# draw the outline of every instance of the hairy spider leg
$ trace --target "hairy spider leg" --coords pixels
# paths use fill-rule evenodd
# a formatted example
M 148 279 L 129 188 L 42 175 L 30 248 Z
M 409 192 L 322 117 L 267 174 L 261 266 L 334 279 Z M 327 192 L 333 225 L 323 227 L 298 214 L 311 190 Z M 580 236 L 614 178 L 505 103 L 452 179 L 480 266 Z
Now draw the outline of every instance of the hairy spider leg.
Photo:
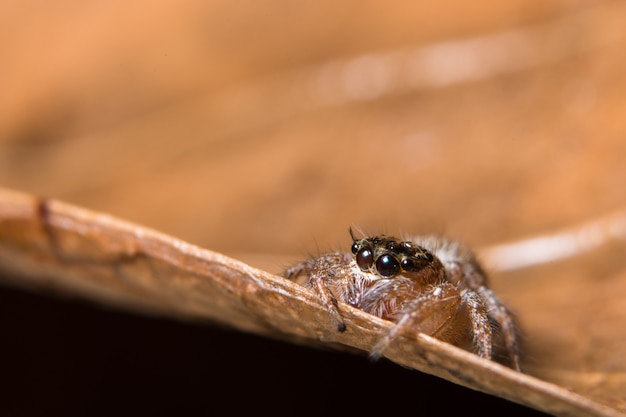
M 517 371 L 521 371 L 520 360 L 520 351 L 518 339 L 517 328 L 510 312 L 495 295 L 493 291 L 482 285 L 477 291 L 486 306 L 489 313 L 496 321 L 500 326 L 504 337 L 504 341 L 509 355 L 512 367 Z
M 462 302 L 462 299 L 455 286 L 447 282 L 443 282 L 435 287 L 430 291 L 420 296 L 411 302 L 404 310 L 396 321 L 394 325 L 387 333 L 374 347 L 369 354 L 372 359 L 378 359 L 396 338 L 405 333 L 416 330 L 419 331 L 420 327 L 425 331 L 427 326 L 427 320 L 434 318 L 436 327 L 423 332 L 423 333 L 433 336 L 445 328 L 458 312 Z M 437 323 L 438 318 L 433 316 L 443 313 L 447 315 Z M 447 303 L 449 306 L 442 308 L 440 303 Z
M 338 307 L 337 299 L 328 287 L 326 281 L 329 277 L 321 271 L 314 272 L 316 263 L 314 259 L 301 262 L 286 270 L 283 274 L 286 278 L 293 280 L 302 273 L 309 275 L 309 284 L 313 290 L 320 298 L 323 305 L 325 305 L 333 323 L 335 324 L 338 331 L 343 333 L 346 329 L 346 325 Z M 332 271 L 323 271 L 327 273 L 332 273 Z
M 474 340 L 474 344 L 478 350 L 477 354 L 481 357 L 487 359 L 491 359 L 492 355 L 492 331 L 487 312 L 487 310 L 482 303 L 479 295 L 475 292 L 471 290 L 466 289 L 461 292 L 461 296 L 464 302 L 467 306 L 471 324 L 472 324 L 472 335 Z

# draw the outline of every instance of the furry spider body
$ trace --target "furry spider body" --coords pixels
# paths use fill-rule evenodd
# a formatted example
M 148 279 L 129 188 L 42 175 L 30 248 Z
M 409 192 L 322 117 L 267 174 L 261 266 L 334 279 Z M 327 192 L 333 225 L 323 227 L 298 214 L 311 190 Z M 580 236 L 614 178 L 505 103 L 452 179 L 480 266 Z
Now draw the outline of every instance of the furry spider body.
M 385 235 L 357 239 L 350 230 L 353 241 L 351 253 L 329 253 L 302 262 L 286 270 L 283 275 L 314 290 L 326 306 L 339 331 L 346 331 L 337 301 L 349 304 L 366 312 L 396 323 L 372 350 L 371 355 L 378 358 L 394 339 L 406 332 L 421 332 L 459 346 L 468 347 L 484 358 L 492 359 L 494 333 L 492 327 L 499 329 L 512 367 L 520 371 L 519 349 L 517 338 L 517 330 L 511 314 L 488 286 L 486 276 L 472 252 L 456 242 L 434 237 L 418 237 L 411 241 L 402 241 Z

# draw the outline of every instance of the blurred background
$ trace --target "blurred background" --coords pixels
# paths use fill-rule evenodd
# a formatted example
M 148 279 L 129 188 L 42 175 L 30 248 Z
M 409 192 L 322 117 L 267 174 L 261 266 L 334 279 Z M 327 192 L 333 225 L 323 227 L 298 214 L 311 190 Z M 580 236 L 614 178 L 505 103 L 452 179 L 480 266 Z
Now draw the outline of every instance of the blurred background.
M 625 208 L 626 102 L 626 3 L 615 1 L 490 1 L 396 2 L 392 5 L 366 1 L 312 2 L 191 0 L 151 2 L 137 0 L 120 2 L 25 1 L 0 3 L 0 186 L 59 199 L 133 221 L 277 273 L 305 255 L 348 247 L 351 224 L 367 232 L 392 234 L 443 233 L 475 246 L 507 242 L 569 227 Z M 574 265 L 493 277 L 494 286 L 517 312 L 535 342 L 534 357 L 547 358 L 560 369 L 599 371 L 587 337 L 598 321 L 608 328 L 597 338 L 626 326 L 626 313 L 616 302 L 606 307 L 605 289 L 618 288 L 626 295 L 626 269 L 622 246 L 596 253 Z M 6 323 L 32 315 L 31 327 L 53 310 L 32 311 L 45 302 L 7 289 L 2 317 Z M 33 361 L 38 343 L 60 343 L 14 325 L 14 351 Z M 63 344 L 57 355 L 42 362 L 58 361 L 87 370 L 94 357 L 83 358 Z M 598 310 L 580 309 L 580 289 L 596 287 Z M 91 331 L 87 320 L 72 324 L 66 312 L 64 320 L 43 326 L 77 326 L 81 332 L 110 331 L 111 323 Z M 624 353 L 626 340 L 621 336 L 603 342 L 611 359 Z M 26 375 L 20 361 L 11 374 L 27 386 L 39 377 L 34 365 Z M 292 357 L 327 363 L 326 354 L 296 350 Z M 554 324 L 570 319 L 577 330 L 554 336 Z M 561 355 L 573 340 L 585 340 L 579 354 Z M 614 359 L 602 368 L 626 372 L 624 359 Z M 84 375 L 67 377 L 69 390 L 77 390 Z M 569 284 L 567 292 L 556 286 L 542 292 L 541 285 Z M 92 382 L 94 389 L 114 390 L 110 384 Z M 70 305 L 89 318 L 90 308 Z M 232 351 L 226 341 L 218 355 Z M 65 308 L 62 302 L 47 309 Z

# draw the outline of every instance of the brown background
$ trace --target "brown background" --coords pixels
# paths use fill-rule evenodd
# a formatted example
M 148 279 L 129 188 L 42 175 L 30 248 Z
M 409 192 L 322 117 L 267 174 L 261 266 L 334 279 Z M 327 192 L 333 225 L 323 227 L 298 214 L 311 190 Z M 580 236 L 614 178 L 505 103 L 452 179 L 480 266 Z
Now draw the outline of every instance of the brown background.
M 401 234 L 442 232 L 479 247 L 519 239 L 576 225 L 626 207 L 625 132 L 626 9 L 621 2 L 508 1 L 450 1 L 436 3 L 396 2 L 393 6 L 370 2 L 159 2 L 21 2 L 0 7 L 0 185 L 56 198 L 128 219 L 275 272 L 306 254 L 346 246 L 350 224 L 371 233 Z M 492 277 L 495 287 L 517 312 L 527 332 L 528 360 L 535 374 L 586 392 L 607 393 L 609 404 L 619 404 L 605 384 L 623 381 L 626 370 L 626 312 L 620 301 L 626 294 L 626 268 L 623 245 L 615 244 L 572 261 Z M 26 295 L 10 292 L 9 301 Z M 46 303 L 29 299 L 18 305 Z

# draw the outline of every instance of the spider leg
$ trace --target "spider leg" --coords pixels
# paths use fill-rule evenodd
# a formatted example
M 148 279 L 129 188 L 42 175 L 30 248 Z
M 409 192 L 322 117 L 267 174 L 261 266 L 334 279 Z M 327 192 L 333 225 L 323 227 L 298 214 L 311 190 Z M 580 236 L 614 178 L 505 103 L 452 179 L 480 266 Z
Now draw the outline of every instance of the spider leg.
M 491 359 L 492 353 L 492 330 L 489 321 L 487 310 L 479 294 L 471 290 L 466 289 L 461 292 L 462 299 L 467 306 L 474 342 L 477 349 L 477 354 L 481 357 L 487 359 Z
M 509 355 L 512 367 L 517 371 L 521 371 L 520 360 L 520 350 L 516 325 L 510 312 L 495 295 L 492 290 L 483 286 L 478 289 L 478 293 L 487 307 L 489 315 L 495 319 L 501 327 L 507 351 Z
M 281 276 L 285 278 L 290 280 L 294 280 L 303 273 L 310 273 L 313 266 L 314 262 L 313 260 L 305 260 L 287 269 L 281 273 Z
M 404 333 L 413 329 L 432 336 L 436 334 L 447 325 L 457 312 L 460 305 L 461 299 L 455 287 L 448 283 L 444 283 L 435 287 L 430 291 L 413 300 L 400 316 L 396 323 L 379 342 L 374 347 L 371 351 L 369 356 L 373 359 L 379 359 L 394 340 Z M 448 304 L 442 308 L 441 303 Z
M 313 272 L 310 277 L 309 284 L 314 291 L 315 291 L 320 298 L 323 305 L 325 305 L 331 319 L 336 326 L 339 332 L 344 332 L 346 329 L 346 325 L 338 307 L 337 299 L 327 286 L 326 277 L 322 274 Z
M 320 259 L 308 259 L 299 263 L 284 271 L 282 276 L 295 282 L 299 276 L 303 274 L 308 275 L 307 283 L 301 283 L 313 290 L 320 299 L 321 303 L 325 306 L 332 321 L 340 332 L 346 331 L 346 324 L 343 319 L 339 310 L 337 299 L 328 286 L 328 280 L 331 280 L 335 275 L 335 269 L 340 266 L 346 256 L 343 254 L 334 254 Z

